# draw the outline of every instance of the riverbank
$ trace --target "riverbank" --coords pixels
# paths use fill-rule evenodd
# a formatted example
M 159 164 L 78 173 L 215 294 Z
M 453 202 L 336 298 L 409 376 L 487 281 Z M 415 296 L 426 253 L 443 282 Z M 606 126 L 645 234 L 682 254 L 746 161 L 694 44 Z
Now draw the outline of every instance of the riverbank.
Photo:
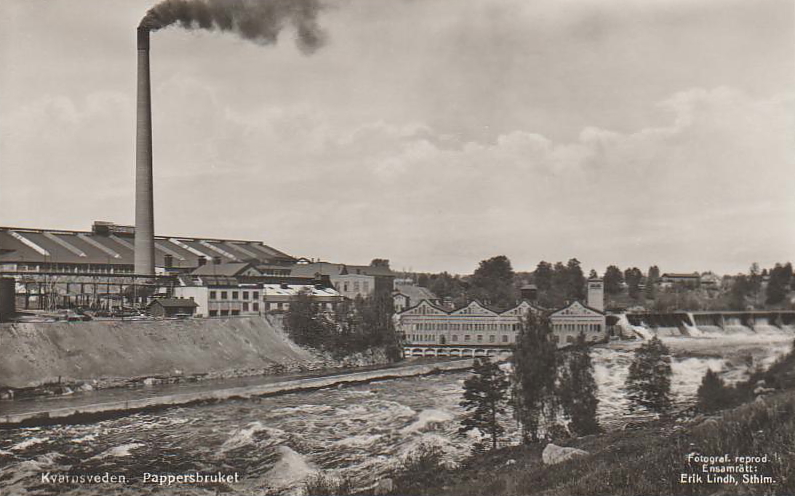
M 159 396 L 122 401 L 106 402 L 71 407 L 36 410 L 0 416 L 0 429 L 5 429 L 56 424 L 85 423 L 140 412 L 150 412 L 178 406 L 187 406 L 219 402 L 234 399 L 244 399 L 315 390 L 332 387 L 367 383 L 377 381 L 463 370 L 471 368 L 473 360 L 466 359 L 445 362 L 416 364 L 407 363 L 401 366 L 393 366 L 380 369 L 304 378 L 240 387 L 215 389 L 211 390 Z
M 533 487 L 533 494 L 558 496 L 583 495 L 667 495 L 722 494 L 739 495 L 762 494 L 795 494 L 795 453 L 791 450 L 795 443 L 795 355 L 791 353 L 766 370 L 753 373 L 750 379 L 725 392 L 734 402 L 731 408 L 712 414 L 635 423 L 628 429 L 555 442 L 561 445 L 586 451 L 586 455 L 553 465 L 543 464 L 544 444 L 512 446 L 473 456 L 453 470 L 445 470 L 442 457 L 425 460 L 422 469 L 434 472 L 432 483 L 413 484 L 417 477 L 412 472 L 395 474 L 395 494 L 432 496 L 520 496 Z M 692 455 L 708 457 L 700 460 Z
M 795 457 L 790 449 L 795 441 L 795 394 L 787 392 L 728 411 L 719 416 L 683 424 L 672 422 L 652 422 L 633 430 L 580 438 L 563 444 L 587 451 L 588 455 L 550 466 L 542 462 L 543 445 L 513 446 L 472 458 L 457 471 L 440 471 L 435 485 L 421 487 L 398 487 L 396 494 L 407 495 L 460 496 L 515 496 L 527 494 L 529 487 L 537 495 L 659 495 L 727 494 L 738 495 L 763 494 L 793 494 L 795 490 Z M 772 477 L 765 482 L 743 483 L 742 473 L 734 473 L 737 483 L 709 483 L 702 463 L 688 463 L 689 453 L 700 453 L 707 456 L 729 455 L 730 463 L 710 463 L 707 467 L 743 466 L 759 477 Z M 736 463 L 735 456 L 766 456 L 766 462 Z
M 388 361 L 381 350 L 371 350 L 341 360 L 298 346 L 290 340 L 278 322 L 265 317 L 234 317 L 205 319 L 130 321 L 50 322 L 0 324 L 0 399 L 63 395 L 78 391 L 196 382 L 209 380 L 316 372 L 332 369 L 384 364 Z
M 0 324 L 0 389 L 26 389 L 51 384 L 59 384 L 65 387 L 87 385 L 91 387 L 109 387 L 129 379 L 152 377 L 162 380 L 170 377 L 221 376 L 249 371 L 265 371 L 321 361 L 318 357 L 292 343 L 283 332 L 264 317 L 242 317 L 238 318 L 134 321 L 51 322 Z

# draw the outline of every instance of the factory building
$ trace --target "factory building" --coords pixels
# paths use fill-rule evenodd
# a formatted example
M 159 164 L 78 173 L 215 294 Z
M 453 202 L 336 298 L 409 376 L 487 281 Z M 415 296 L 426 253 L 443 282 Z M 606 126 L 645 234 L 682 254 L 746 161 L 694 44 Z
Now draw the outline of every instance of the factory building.
M 387 260 L 382 263 L 376 263 L 368 266 L 360 265 L 350 265 L 324 262 L 304 263 L 298 263 L 292 267 L 291 275 L 295 277 L 314 278 L 328 278 L 335 289 L 346 298 L 352 299 L 371 296 L 377 292 L 383 292 L 391 295 L 394 288 L 395 273 L 389 267 Z
M 91 231 L 75 231 L 44 229 L 0 227 L 0 269 L 5 272 L 52 272 L 71 273 L 134 274 L 134 228 L 99 221 L 94 223 Z M 158 275 L 173 272 L 188 272 L 213 260 L 224 262 L 252 262 L 265 265 L 281 266 L 295 264 L 295 259 L 258 241 L 227 240 L 219 239 L 171 236 L 155 236 L 155 270 Z
M 307 294 L 323 311 L 332 311 L 344 298 L 333 288 L 320 283 L 315 284 L 261 283 L 241 282 L 238 278 L 223 276 L 216 276 L 211 279 L 205 278 L 200 285 L 196 284 L 175 286 L 172 293 L 177 297 L 194 301 L 196 305 L 195 317 L 249 316 L 283 312 L 289 310 L 290 305 L 300 293 Z
M 551 313 L 550 318 L 553 333 L 559 345 L 563 346 L 575 343 L 580 333 L 584 334 L 586 341 L 592 342 L 606 339 L 606 317 L 604 312 L 578 302 L 574 302 Z
M 449 310 L 425 300 L 401 312 L 396 315 L 398 331 L 404 341 L 404 353 L 408 356 L 495 356 L 508 353 L 517 340 L 523 319 L 527 318 L 529 312 L 549 314 L 554 341 L 561 347 L 573 344 L 582 332 L 588 342 L 597 342 L 607 338 L 606 316 L 603 311 L 592 306 L 601 304 L 597 298 L 603 298 L 601 287 L 602 281 L 594 279 L 588 282 L 589 306 L 579 302 L 573 302 L 559 309 L 549 312 L 525 300 L 513 307 L 503 311 L 492 309 L 476 301 L 470 302 L 467 306 L 453 310 Z
M 289 277 L 290 269 L 296 259 L 259 241 L 252 241 L 173 236 L 155 236 L 155 277 L 134 273 L 134 228 L 97 220 L 90 231 L 77 231 L 31 228 L 0 227 L 0 273 L 15 280 L 16 305 L 19 310 L 70 307 L 117 309 L 130 305 L 145 305 L 147 299 L 163 291 L 167 293 L 177 282 L 176 277 L 204 268 L 204 274 L 227 270 L 226 265 L 233 267 L 255 267 L 256 273 L 269 278 Z

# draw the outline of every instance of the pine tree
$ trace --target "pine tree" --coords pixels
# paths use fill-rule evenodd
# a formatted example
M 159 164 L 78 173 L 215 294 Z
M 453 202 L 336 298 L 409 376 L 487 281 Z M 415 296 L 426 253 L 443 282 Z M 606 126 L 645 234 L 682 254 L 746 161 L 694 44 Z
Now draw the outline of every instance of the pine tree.
M 709 412 L 722 409 L 728 406 L 731 402 L 731 390 L 727 388 L 721 377 L 709 368 L 703 378 L 697 393 L 698 400 L 697 405 L 698 410 L 704 412 Z
M 557 414 L 557 404 L 555 386 L 557 371 L 557 345 L 553 338 L 550 321 L 547 315 L 538 316 L 530 311 L 521 324 L 514 353 L 513 401 L 515 416 L 522 426 L 523 438 L 525 442 L 538 441 L 538 434 L 542 419 L 553 422 Z
M 559 396 L 565 415 L 570 418 L 569 430 L 578 435 L 586 435 L 601 432 L 597 419 L 597 385 L 593 375 L 593 365 L 590 354 L 590 349 L 587 345 L 584 334 L 581 333 L 578 337 L 576 344 L 570 349 L 566 360 L 560 372 Z
M 463 434 L 476 428 L 491 437 L 492 449 L 496 449 L 499 437 L 505 432 L 497 417 L 504 414 L 507 401 L 507 394 L 510 383 L 504 372 L 499 368 L 498 364 L 490 362 L 487 358 L 475 360 L 473 375 L 465 380 L 463 399 L 460 404 L 469 412 L 462 421 L 462 425 L 458 432 Z
M 672 374 L 670 353 L 667 347 L 655 336 L 648 342 L 640 346 L 635 352 L 635 356 L 629 368 L 629 373 L 625 383 L 625 387 L 633 407 L 639 407 L 655 413 L 665 413 L 672 407 L 671 392 L 671 378 Z

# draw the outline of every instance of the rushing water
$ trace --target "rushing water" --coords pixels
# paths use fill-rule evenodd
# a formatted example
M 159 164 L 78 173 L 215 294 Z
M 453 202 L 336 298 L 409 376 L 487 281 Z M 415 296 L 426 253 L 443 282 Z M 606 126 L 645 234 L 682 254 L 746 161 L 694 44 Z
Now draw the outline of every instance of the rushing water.
M 214 487 L 193 485 L 167 488 L 141 482 L 141 473 L 239 473 L 240 482 L 230 485 L 239 494 L 262 494 L 266 491 L 299 488 L 303 478 L 320 470 L 333 476 L 349 475 L 363 488 L 386 474 L 395 463 L 422 443 L 434 443 L 444 450 L 451 464 L 467 455 L 474 438 L 457 435 L 462 385 L 467 373 L 461 373 L 402 379 L 265 398 L 166 410 L 156 414 L 140 414 L 86 425 L 46 427 L 0 431 L 0 494 L 109 494 L 210 494 L 217 494 Z M 743 378 L 749 367 L 767 364 L 790 349 L 792 333 L 773 332 L 764 335 L 703 338 L 664 338 L 673 351 L 673 388 L 680 403 L 691 402 L 706 368 L 718 371 L 730 382 Z M 621 390 L 634 349 L 640 343 L 614 343 L 594 349 L 595 372 L 600 391 L 599 417 L 604 425 L 611 429 L 631 419 L 627 413 L 627 403 Z M 41 481 L 41 473 L 125 474 L 130 482 L 127 486 L 79 485 L 55 485 Z M 518 433 L 515 423 L 506 418 L 507 437 L 515 441 Z

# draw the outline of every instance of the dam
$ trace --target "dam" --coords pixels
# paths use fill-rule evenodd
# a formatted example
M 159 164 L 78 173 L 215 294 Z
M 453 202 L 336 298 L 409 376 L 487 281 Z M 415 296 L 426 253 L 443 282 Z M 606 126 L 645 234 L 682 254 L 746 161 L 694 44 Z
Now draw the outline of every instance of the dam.
M 626 320 L 636 333 L 640 328 L 650 330 L 656 334 L 673 336 L 678 335 L 697 337 L 705 333 L 712 334 L 741 334 L 762 333 L 786 331 L 795 331 L 795 310 L 750 310 L 746 311 L 684 311 L 662 312 L 630 312 L 626 314 Z

